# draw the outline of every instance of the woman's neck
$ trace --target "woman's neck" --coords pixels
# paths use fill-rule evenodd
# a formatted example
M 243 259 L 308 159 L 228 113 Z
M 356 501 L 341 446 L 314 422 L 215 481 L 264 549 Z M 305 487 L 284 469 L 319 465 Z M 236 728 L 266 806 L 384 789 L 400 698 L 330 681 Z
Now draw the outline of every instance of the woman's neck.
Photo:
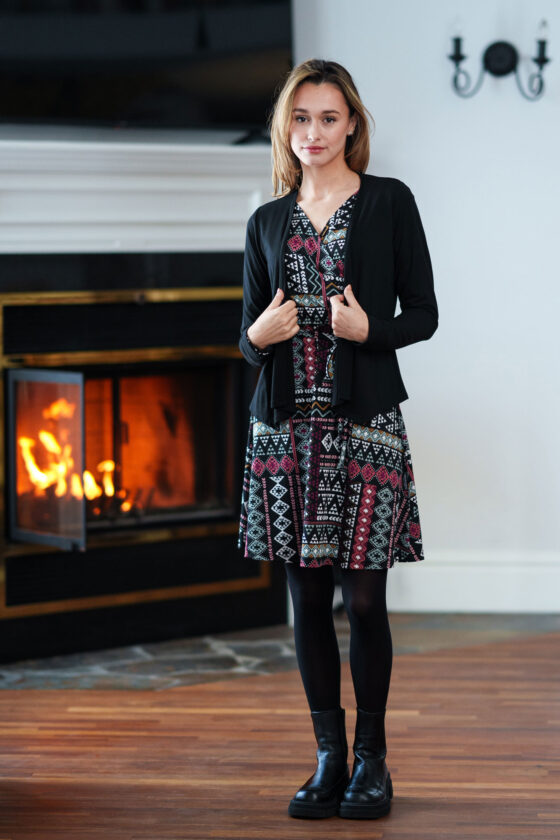
M 323 201 L 342 192 L 346 192 L 354 188 L 359 188 L 361 179 L 358 173 L 351 169 L 344 163 L 335 167 L 303 167 L 302 174 L 302 179 L 299 189 L 299 196 L 301 200 L 310 201 Z

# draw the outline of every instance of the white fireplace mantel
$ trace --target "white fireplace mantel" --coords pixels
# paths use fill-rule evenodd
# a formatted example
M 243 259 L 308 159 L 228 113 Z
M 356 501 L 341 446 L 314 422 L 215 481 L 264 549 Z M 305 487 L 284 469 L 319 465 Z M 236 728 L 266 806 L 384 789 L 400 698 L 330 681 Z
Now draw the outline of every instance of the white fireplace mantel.
M 0 253 L 184 252 L 243 251 L 246 221 L 255 208 L 271 198 L 270 145 L 239 146 L 218 142 L 190 142 L 179 135 L 171 137 L 156 132 L 151 136 L 140 133 L 133 139 L 109 139 L 107 135 L 81 133 L 77 135 L 30 137 L 28 132 L 19 138 L 0 130 Z

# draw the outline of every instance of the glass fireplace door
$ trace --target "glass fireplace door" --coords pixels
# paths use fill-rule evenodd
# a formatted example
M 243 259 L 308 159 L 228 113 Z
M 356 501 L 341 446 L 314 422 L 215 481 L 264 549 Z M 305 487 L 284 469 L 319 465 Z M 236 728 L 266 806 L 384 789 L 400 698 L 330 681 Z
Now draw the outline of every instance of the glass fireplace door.
M 8 444 L 10 480 L 8 486 L 10 536 L 14 540 L 52 545 L 64 549 L 85 549 L 84 434 L 84 377 L 81 373 L 57 372 L 41 370 L 11 370 L 7 372 Z
M 11 540 L 50 544 L 67 550 L 86 548 L 86 532 L 124 528 L 144 528 L 164 523 L 199 522 L 235 515 L 235 423 L 238 383 L 237 360 L 218 359 L 165 370 L 141 367 L 137 370 L 109 367 L 86 374 L 45 370 L 8 370 L 8 425 L 10 528 Z

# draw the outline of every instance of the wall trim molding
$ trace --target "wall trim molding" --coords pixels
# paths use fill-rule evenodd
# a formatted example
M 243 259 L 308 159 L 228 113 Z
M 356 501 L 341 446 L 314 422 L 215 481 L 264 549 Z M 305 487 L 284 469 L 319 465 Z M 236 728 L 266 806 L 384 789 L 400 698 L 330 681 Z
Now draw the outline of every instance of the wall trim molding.
M 447 552 L 428 552 L 425 560 L 419 563 L 398 563 L 389 571 L 387 597 L 389 612 L 461 612 L 484 613 L 557 613 L 560 587 L 560 553 L 540 551 L 529 552 L 479 551 Z
M 560 554 L 552 552 L 519 553 L 478 551 L 448 552 L 430 552 L 425 561 L 395 564 L 388 574 L 387 591 L 388 613 L 511 613 L 558 613 L 558 593 L 560 589 Z M 288 588 L 286 588 L 288 623 L 293 626 L 293 610 Z M 338 586 L 335 591 L 334 606 L 342 605 L 341 591 Z
M 153 142 L 95 142 L 84 140 L 32 140 L 0 139 L 0 253 L 183 252 L 244 251 L 246 220 L 258 206 L 272 198 L 270 147 Z

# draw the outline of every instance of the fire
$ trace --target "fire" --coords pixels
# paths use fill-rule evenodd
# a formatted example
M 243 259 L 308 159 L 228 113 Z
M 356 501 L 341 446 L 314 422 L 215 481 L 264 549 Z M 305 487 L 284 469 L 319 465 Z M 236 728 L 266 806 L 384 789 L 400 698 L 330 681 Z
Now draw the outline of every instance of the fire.
M 25 437 L 20 437 L 18 441 L 27 471 L 29 475 L 30 479 L 34 486 L 41 490 L 43 490 L 52 485 L 57 478 L 52 478 L 51 474 L 40 470 L 31 451 L 35 444 L 35 440 Z
M 94 477 L 90 471 L 86 470 L 83 475 L 84 494 L 90 502 L 104 494 L 100 486 L 96 482 Z
M 41 430 L 39 433 L 39 439 L 45 448 L 49 453 L 57 455 L 61 454 L 62 450 L 61 446 L 53 435 L 47 431 Z
M 18 444 L 30 480 L 35 489 L 36 494 L 41 495 L 50 487 L 54 487 L 54 493 L 57 498 L 62 498 L 69 494 L 80 501 L 85 496 L 87 500 L 92 501 L 103 496 L 110 498 L 115 495 L 114 475 L 115 471 L 115 461 L 108 459 L 101 461 L 96 468 L 101 475 L 99 484 L 91 471 L 85 470 L 82 477 L 73 470 L 74 464 L 71 444 L 61 443 L 53 433 L 43 428 L 38 433 L 38 439 L 43 448 L 41 463 L 46 462 L 46 466 L 40 466 L 34 451 L 38 442 L 31 438 L 22 436 L 18 438 Z M 50 404 L 42 413 L 43 418 L 57 421 L 62 418 L 72 418 L 76 406 L 63 398 Z M 125 498 L 120 507 L 123 512 L 131 511 L 132 504 L 126 500 L 127 491 L 119 491 L 119 498 Z
M 74 403 L 70 403 L 64 398 L 60 398 L 60 399 L 50 404 L 47 408 L 43 410 L 42 414 L 45 419 L 50 419 L 57 420 L 61 418 L 72 418 L 76 407 Z
M 106 496 L 111 497 L 115 495 L 115 489 L 113 481 L 113 475 L 115 468 L 115 462 L 111 460 L 104 460 L 97 465 L 97 469 L 103 474 L 102 482 L 103 484 L 103 490 Z
M 50 522 L 56 530 L 80 522 L 84 507 L 88 524 L 98 517 L 111 527 L 121 519 L 139 520 L 162 511 L 177 511 L 196 505 L 198 494 L 196 475 L 199 456 L 196 452 L 196 435 L 193 399 L 200 372 L 174 372 L 170 374 L 107 376 L 94 374 L 75 381 L 44 378 L 15 383 L 16 514 L 32 528 Z M 205 480 L 200 489 L 202 503 L 218 504 L 218 489 Z
M 70 488 L 71 486 L 71 495 L 78 499 L 82 499 L 84 495 L 83 487 L 78 474 L 73 473 L 71 477 Z

